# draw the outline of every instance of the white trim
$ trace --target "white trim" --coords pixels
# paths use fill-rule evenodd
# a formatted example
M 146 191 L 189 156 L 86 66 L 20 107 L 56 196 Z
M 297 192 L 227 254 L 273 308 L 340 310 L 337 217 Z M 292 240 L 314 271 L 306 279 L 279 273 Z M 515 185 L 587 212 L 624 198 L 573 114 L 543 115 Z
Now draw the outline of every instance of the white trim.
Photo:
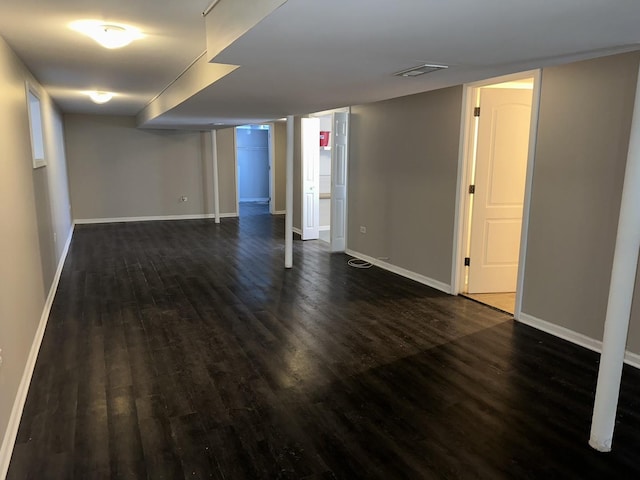
M 154 221 L 184 220 L 205 219 L 211 219 L 215 218 L 215 214 L 195 214 L 191 215 L 177 215 L 155 216 L 131 217 L 100 218 L 86 219 L 74 219 L 74 225 L 87 224 L 114 223 L 131 222 Z M 239 216 L 235 213 L 221 213 L 219 218 L 230 218 Z
M 211 149 L 212 171 L 213 193 L 214 213 L 215 223 L 220 223 L 220 203 L 219 180 L 218 155 L 217 148 L 217 130 L 210 130 Z
M 286 210 L 278 210 L 280 211 L 275 211 L 271 214 L 276 215 L 282 215 L 286 214 Z
M 534 72 L 532 107 L 529 140 L 529 147 L 525 185 L 525 193 L 523 205 L 519 259 L 518 268 L 516 290 L 514 313 L 516 317 L 520 315 L 522 311 L 522 301 L 524 290 L 524 280 L 526 264 L 526 255 L 528 243 L 528 236 L 530 212 L 533 183 L 533 175 L 535 162 L 539 119 L 540 102 L 541 98 L 542 70 L 539 69 Z
M 469 153 L 469 134 L 471 122 L 473 117 L 467 113 L 473 108 L 473 95 L 470 94 L 471 88 L 465 86 L 463 88 L 459 146 L 458 165 L 455 208 L 454 218 L 453 253 L 451 276 L 451 289 L 449 293 L 456 295 L 461 292 L 461 279 L 464 278 L 464 266 L 461 266 L 459 259 L 464 257 L 464 251 L 465 243 L 463 240 L 463 233 L 466 229 L 464 225 L 465 219 L 468 218 L 467 205 L 467 190 L 462 187 L 469 184 L 468 175 L 467 160 Z
M 233 130 L 233 140 L 234 170 L 235 192 L 235 199 L 236 211 L 239 217 L 240 212 L 239 205 L 240 201 L 239 196 L 239 189 L 238 166 L 237 143 L 237 126 Z
M 347 165 L 345 183 L 346 181 L 345 213 L 344 221 L 345 247 L 345 251 L 349 245 L 349 193 L 350 189 L 349 178 L 350 150 L 352 134 L 352 108 L 350 105 L 347 109 L 348 117 L 348 122 L 347 161 Z
M 0 447 L 0 479 L 6 478 L 14 447 L 31 380 L 35 367 L 39 351 L 48 321 L 51 309 L 59 283 L 62 271 L 70 246 L 74 230 L 73 224 L 70 230 L 59 260 L 56 272 L 53 279 L 51 287 L 44 305 L 39 324 L 35 334 L 19 387 L 18 389 L 2 444 Z
M 517 321 L 560 338 L 598 353 L 602 352 L 602 342 L 587 336 L 566 328 L 546 321 L 525 313 L 521 313 L 516 319 Z M 640 355 L 627 351 L 626 350 L 624 363 L 636 368 L 640 368 Z
M 274 123 L 265 123 L 269 127 L 268 131 L 269 165 L 269 210 L 272 215 L 274 213 L 275 205 L 275 158 L 275 132 Z
M 428 286 L 449 294 L 451 290 L 451 286 L 445 283 L 425 276 L 417 273 L 361 253 L 348 249 L 344 253 L 368 262 L 383 269 Z
M 351 109 L 351 106 L 347 106 L 345 107 L 341 107 L 329 110 L 328 110 L 317 112 L 312 113 L 307 116 L 311 117 L 319 117 L 331 115 L 334 113 L 338 112 L 343 113 L 350 113 Z
M 625 353 L 625 362 L 626 364 L 635 368 L 640 369 L 640 354 L 633 353 L 627 350 Z
M 301 236 L 302 236 L 302 230 L 296 227 L 292 227 L 292 231 L 297 234 Z
M 285 178 L 286 182 L 285 195 L 285 233 L 284 237 L 285 245 L 284 265 L 287 270 L 293 268 L 293 220 L 294 190 L 293 186 L 294 158 L 294 123 L 295 117 L 291 115 L 287 116 L 286 129 L 287 133 L 286 140 L 286 165 Z
M 324 226 L 320 226 L 318 227 L 319 231 L 329 231 L 331 230 L 331 226 L 330 225 L 326 225 Z

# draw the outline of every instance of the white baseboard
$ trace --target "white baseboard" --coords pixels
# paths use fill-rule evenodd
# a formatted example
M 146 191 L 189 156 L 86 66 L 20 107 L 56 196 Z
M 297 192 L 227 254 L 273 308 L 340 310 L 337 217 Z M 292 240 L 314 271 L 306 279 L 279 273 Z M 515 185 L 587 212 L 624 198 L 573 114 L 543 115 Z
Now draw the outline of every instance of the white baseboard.
M 326 225 L 328 226 L 319 226 L 319 231 L 330 231 L 331 228 L 330 225 Z
M 0 447 L 0 479 L 5 479 L 8 471 L 24 407 L 39 351 L 48 321 L 51 309 L 59 283 L 62 271 L 69 249 L 73 235 L 74 230 L 74 226 L 72 225 L 67 239 L 59 260 L 56 272 L 51 285 L 32 344 L 22 377 L 13 406 L 2 444 Z
M 301 236 L 302 236 L 302 230 L 296 227 L 292 227 L 293 232 Z M 328 231 L 330 230 L 330 226 L 321 226 L 317 228 L 320 231 Z
M 602 342 L 569 329 L 546 321 L 525 313 L 521 313 L 515 320 L 522 323 L 573 343 L 598 353 L 602 352 Z M 625 354 L 625 363 L 636 368 L 640 368 L 640 355 L 627 351 Z
M 276 215 L 284 215 L 286 214 L 286 210 L 278 210 L 280 211 L 275 211 L 271 214 Z
M 352 256 L 368 262 L 383 269 L 402 276 L 449 294 L 451 293 L 451 286 L 447 284 L 403 268 L 352 250 L 346 248 L 345 253 Z
M 178 220 L 210 219 L 216 218 L 214 214 L 190 214 L 188 215 L 177 215 L 155 216 L 131 217 L 102 218 L 84 219 L 75 219 L 73 223 L 77 225 L 86 224 L 115 223 L 130 222 L 155 221 Z M 221 213 L 219 218 L 229 218 L 239 216 L 235 213 Z

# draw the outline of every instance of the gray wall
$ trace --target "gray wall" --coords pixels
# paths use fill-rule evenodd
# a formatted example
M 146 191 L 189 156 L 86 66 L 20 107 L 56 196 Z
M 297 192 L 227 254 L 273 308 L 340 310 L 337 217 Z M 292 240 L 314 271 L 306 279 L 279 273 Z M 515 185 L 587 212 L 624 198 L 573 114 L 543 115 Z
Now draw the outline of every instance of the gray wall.
M 274 169 L 274 192 L 272 192 L 275 212 L 284 212 L 286 209 L 286 156 L 287 134 L 286 122 L 275 122 L 274 125 L 272 138 L 274 143 L 274 159 L 273 163 Z
M 543 70 L 539 126 L 536 149 L 523 300 L 523 313 L 598 340 L 602 338 L 635 89 L 640 54 L 636 52 L 548 68 Z M 349 204 L 348 249 L 377 258 L 389 257 L 388 263 L 450 285 L 454 213 L 462 89 L 456 87 L 352 108 L 349 168 Z M 637 282 L 628 345 L 631 352 L 640 353 L 640 287 Z M 367 228 L 367 234 L 360 234 L 360 225 Z
M 450 285 L 453 240 L 462 90 L 460 86 L 376 103 L 352 107 L 350 137 L 348 212 L 348 249 L 376 258 L 387 257 L 386 262 Z M 360 233 L 359 226 L 366 226 L 367 234 Z
M 60 115 L 52 101 L 0 36 L 0 143 L 2 150 L 0 165 L 0 275 L 0 345 L 4 362 L 0 368 L 0 446 L 5 435 L 12 410 L 56 269 L 66 242 L 71 232 L 62 123 Z M 25 85 L 27 79 L 40 89 L 45 156 L 48 166 L 34 170 L 32 165 Z
M 135 117 L 83 115 L 65 115 L 66 144 L 69 168 L 69 183 L 74 220 L 183 215 L 200 215 L 213 213 L 212 182 L 209 133 L 141 130 L 136 128 Z M 224 162 L 230 159 L 224 154 L 219 160 L 221 188 L 235 188 L 235 166 L 232 179 L 227 178 L 230 172 Z M 235 213 L 235 200 L 231 209 L 228 202 L 221 202 L 221 214 Z M 223 133 L 219 140 L 218 150 L 226 154 L 226 138 Z M 182 195 L 189 197 L 187 202 L 179 201 Z M 221 192 L 221 200 L 227 198 L 226 192 Z
M 603 329 L 626 159 L 638 66 L 640 54 L 631 53 L 543 69 L 539 123 L 534 170 L 522 312 L 599 340 L 602 340 Z M 640 352 L 636 312 L 635 339 L 630 338 L 630 345 L 635 352 Z
M 236 177 L 236 159 L 235 128 L 226 129 L 218 130 L 217 135 L 218 167 L 219 172 L 220 204 L 220 212 L 237 216 Z

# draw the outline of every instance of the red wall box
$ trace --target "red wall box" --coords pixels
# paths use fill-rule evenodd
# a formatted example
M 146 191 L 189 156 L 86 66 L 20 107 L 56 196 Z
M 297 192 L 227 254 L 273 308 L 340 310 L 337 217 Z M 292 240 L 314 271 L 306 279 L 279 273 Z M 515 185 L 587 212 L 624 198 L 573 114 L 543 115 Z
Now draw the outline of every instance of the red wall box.
M 329 144 L 330 132 L 328 131 L 320 131 L 320 146 L 323 147 L 327 147 Z

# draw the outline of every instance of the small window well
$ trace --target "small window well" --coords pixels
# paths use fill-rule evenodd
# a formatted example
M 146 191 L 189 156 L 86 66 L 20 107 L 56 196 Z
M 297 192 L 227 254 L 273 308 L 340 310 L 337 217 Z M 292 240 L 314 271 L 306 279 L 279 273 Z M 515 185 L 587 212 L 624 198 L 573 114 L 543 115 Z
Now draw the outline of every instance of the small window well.
M 30 135 L 32 151 L 33 169 L 46 166 L 46 162 L 44 150 L 44 145 L 40 97 L 38 92 L 32 84 L 26 82 L 27 109 L 30 129 Z

